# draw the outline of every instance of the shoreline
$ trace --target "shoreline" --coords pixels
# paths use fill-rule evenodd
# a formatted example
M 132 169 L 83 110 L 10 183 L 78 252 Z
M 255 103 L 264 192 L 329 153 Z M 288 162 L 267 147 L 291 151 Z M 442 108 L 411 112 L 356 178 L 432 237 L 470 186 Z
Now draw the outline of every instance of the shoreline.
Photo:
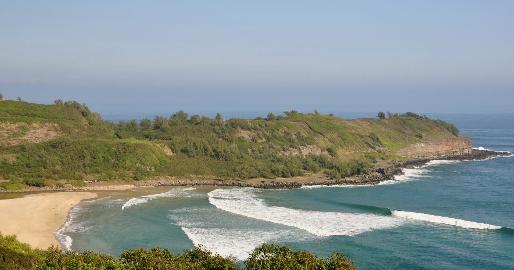
M 405 169 L 421 167 L 434 160 L 449 160 L 462 161 L 485 160 L 497 157 L 507 157 L 513 155 L 509 152 L 499 152 L 474 149 L 464 154 L 440 156 L 435 158 L 416 159 L 390 164 L 375 169 L 371 172 L 363 175 L 354 176 L 336 180 L 332 180 L 320 175 L 315 175 L 304 177 L 277 179 L 252 179 L 244 181 L 238 180 L 198 179 L 178 179 L 148 180 L 129 183 L 125 182 L 115 183 L 101 183 L 75 188 L 71 190 L 35 190 L 18 192 L 22 197 L 0 200 L 0 232 L 5 235 L 15 234 L 19 240 L 37 248 L 47 248 L 51 246 L 62 248 L 68 248 L 59 237 L 60 232 L 66 225 L 70 218 L 72 209 L 83 200 L 96 198 L 100 195 L 95 191 L 120 191 L 141 188 L 169 187 L 174 186 L 228 186 L 249 187 L 271 189 L 290 189 L 314 186 L 352 185 L 377 185 L 386 181 L 401 181 L 394 178 L 403 174 Z M 29 194 L 33 192 L 41 192 L 43 193 Z
M 443 154 L 435 156 L 411 159 L 404 161 L 395 161 L 383 166 L 376 167 L 366 174 L 351 176 L 339 179 L 331 179 L 321 174 L 316 174 L 305 176 L 286 178 L 265 179 L 258 178 L 242 180 L 234 179 L 199 178 L 173 177 L 163 177 L 158 179 L 134 181 L 106 181 L 90 183 L 85 186 L 51 187 L 32 187 L 28 189 L 13 191 L 8 191 L 0 190 L 0 193 L 22 193 L 45 192 L 84 192 L 107 191 L 118 191 L 129 190 L 139 188 L 145 188 L 175 186 L 214 186 L 237 187 L 250 187 L 266 189 L 292 189 L 305 187 L 322 185 L 326 186 L 341 185 L 376 185 L 386 181 L 396 181 L 395 177 L 404 174 L 403 170 L 415 168 L 423 166 L 431 161 L 438 160 L 473 161 L 486 160 L 498 157 L 507 157 L 512 156 L 512 153 L 505 151 L 494 151 L 486 149 L 473 148 L 466 152 L 462 153 Z
M 61 248 L 61 244 L 56 237 L 56 233 L 67 221 L 71 209 L 83 200 L 96 198 L 98 194 L 91 192 L 47 192 L 49 193 L 29 194 L 19 198 L 0 200 L 0 232 L 4 235 L 15 235 L 20 242 L 26 243 L 35 248 L 45 249 L 53 246 Z

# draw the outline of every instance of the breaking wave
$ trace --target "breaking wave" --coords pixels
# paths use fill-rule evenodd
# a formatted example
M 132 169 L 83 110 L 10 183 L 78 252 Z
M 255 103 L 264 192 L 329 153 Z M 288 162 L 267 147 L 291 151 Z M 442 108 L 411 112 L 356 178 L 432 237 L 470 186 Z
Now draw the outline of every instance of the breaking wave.
M 503 228 L 500 226 L 483 223 L 481 223 L 459 219 L 452 218 L 421 213 L 393 210 L 391 212 L 393 217 L 396 217 L 409 220 L 421 221 L 426 222 L 454 226 L 467 229 L 494 230 L 499 230 Z
M 472 149 L 483 151 L 491 151 L 500 154 L 500 156 L 492 157 L 491 157 L 486 160 L 493 159 L 499 157 L 512 157 L 513 155 L 513 153 L 509 151 L 498 151 L 487 148 L 480 146 L 481 147 L 476 147 Z
M 233 257 L 239 260 L 245 260 L 253 250 L 256 247 L 264 243 L 283 241 L 298 241 L 304 238 L 307 233 L 302 235 L 300 230 L 295 231 L 289 228 L 278 225 L 274 226 L 262 226 L 262 221 L 253 221 L 237 215 L 232 215 L 223 211 L 209 207 L 201 207 L 197 208 L 184 208 L 171 210 L 169 217 L 174 224 L 178 225 L 195 246 L 199 246 L 225 257 Z
M 394 217 L 373 214 L 357 213 L 326 212 L 294 209 L 283 207 L 266 205 L 264 201 L 256 196 L 255 189 L 249 188 L 241 188 L 239 189 L 218 189 L 211 191 L 208 195 L 210 203 L 219 209 L 239 215 L 265 221 L 297 228 L 309 232 L 310 234 L 322 237 L 336 235 L 343 235 L 350 236 L 378 229 L 385 229 L 395 227 L 401 225 L 403 221 Z
M 70 233 L 85 232 L 88 228 L 79 223 L 75 222 L 79 213 L 82 211 L 82 207 L 79 205 L 77 205 L 71 209 L 68 215 L 66 222 L 62 225 L 60 229 L 55 232 L 55 238 L 59 241 L 61 245 L 64 250 L 71 250 L 72 245 L 73 241 L 72 237 L 68 235 Z
M 430 177 L 429 173 L 430 173 L 429 167 L 441 165 L 452 164 L 462 162 L 458 160 L 432 160 L 421 166 L 419 166 L 412 168 L 406 168 L 402 169 L 402 174 L 394 176 L 394 180 L 383 181 L 393 185 L 394 183 L 410 181 L 414 179 L 421 178 Z
M 284 230 L 282 231 L 270 231 L 248 230 L 230 230 L 219 228 L 200 228 L 181 226 L 181 228 L 194 245 L 203 247 L 224 257 L 234 257 L 239 260 L 245 260 L 253 250 L 256 247 L 264 243 L 276 241 L 284 237 L 287 237 L 288 232 Z
M 125 209 L 136 205 L 143 204 L 155 199 L 162 198 L 169 198 L 183 196 L 187 197 L 192 195 L 187 191 L 191 191 L 196 189 L 194 188 L 176 188 L 167 192 L 156 194 L 147 195 L 139 197 L 132 198 L 125 202 L 122 206 L 122 210 L 126 210 Z

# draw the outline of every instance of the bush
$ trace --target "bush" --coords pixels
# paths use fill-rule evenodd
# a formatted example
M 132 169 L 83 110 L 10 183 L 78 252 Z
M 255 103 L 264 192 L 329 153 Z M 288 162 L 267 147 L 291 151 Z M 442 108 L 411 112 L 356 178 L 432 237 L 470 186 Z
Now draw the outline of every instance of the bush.
M 26 185 L 36 187 L 42 187 L 46 186 L 45 181 L 41 179 L 27 179 L 29 180 L 25 180 L 22 182 Z
M 4 236 L 0 235 L 0 270 L 34 269 L 39 270 L 136 270 L 144 269 L 161 270 L 175 269 L 186 270 L 237 270 L 241 267 L 232 259 L 219 256 L 200 248 L 196 248 L 175 254 L 166 249 L 159 248 L 147 249 L 137 249 L 124 251 L 118 259 L 112 256 L 88 251 L 83 252 L 63 251 L 53 247 L 47 250 L 32 249 L 29 245 L 21 243 L 13 236 Z M 356 269 L 348 258 L 341 254 L 335 252 L 330 258 L 320 258 L 306 251 L 294 251 L 286 247 L 273 244 L 264 244 L 254 250 L 248 259 L 243 263 L 248 270 L 268 270 L 275 269 L 294 270 L 298 269 L 349 270 Z
M 36 268 L 38 270 L 54 269 L 73 270 L 87 270 L 91 269 L 102 270 L 117 270 L 126 269 L 117 259 L 109 255 L 100 254 L 90 251 L 80 252 L 68 251 L 64 252 L 56 248 L 50 248 Z
M 177 269 L 205 269 L 220 270 L 239 269 L 233 260 L 224 258 L 218 255 L 214 255 L 210 252 L 199 248 L 195 248 L 178 255 L 172 254 L 169 250 L 160 248 L 155 248 L 148 250 L 142 249 L 130 250 L 123 252 L 121 256 L 121 261 L 126 270 L 152 269 L 156 270 Z
M 29 245 L 17 241 L 15 236 L 2 236 L 0 233 L 0 270 L 34 269 L 41 258 L 39 257 L 39 253 L 37 250 L 33 250 Z
M 245 266 L 247 270 L 270 270 L 274 269 L 289 270 L 303 269 L 308 270 L 320 269 L 333 270 L 345 270 L 356 269 L 348 258 L 338 253 L 333 254 L 330 258 L 320 258 L 306 251 L 293 251 L 287 247 L 274 244 L 264 244 L 254 250 L 250 256 L 245 262 Z

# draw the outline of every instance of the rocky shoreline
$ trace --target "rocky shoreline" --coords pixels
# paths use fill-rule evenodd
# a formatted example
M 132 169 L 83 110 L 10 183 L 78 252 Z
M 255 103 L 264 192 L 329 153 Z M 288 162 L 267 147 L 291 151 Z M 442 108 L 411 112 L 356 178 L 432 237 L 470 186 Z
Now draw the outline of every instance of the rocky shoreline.
M 95 183 L 80 187 L 70 186 L 57 188 L 53 187 L 32 187 L 26 190 L 14 191 L 18 192 L 66 191 L 92 191 L 129 189 L 141 187 L 187 186 L 219 186 L 250 187 L 268 189 L 289 189 L 300 188 L 304 186 L 327 185 L 325 186 L 338 185 L 375 185 L 385 181 L 394 180 L 395 176 L 402 175 L 405 168 L 414 168 L 422 166 L 433 160 L 454 160 L 461 161 L 484 160 L 497 157 L 513 155 L 509 152 L 485 150 L 486 149 L 471 149 L 465 152 L 434 156 L 430 158 L 413 159 L 401 162 L 397 161 L 386 166 L 377 167 L 368 173 L 334 180 L 321 175 L 305 177 L 274 179 L 256 179 L 242 180 L 210 179 L 178 179 L 174 178 L 170 179 L 164 179 L 146 180 L 130 182 L 123 182 L 118 184 L 108 183 Z
M 461 161 L 484 160 L 497 157 L 513 155 L 509 152 L 472 149 L 464 153 L 451 154 L 438 156 L 432 158 L 416 159 L 403 162 L 396 162 L 386 166 L 376 168 L 371 172 L 366 174 L 353 176 L 335 180 L 324 177 L 317 177 L 293 179 L 269 179 L 261 180 L 261 182 L 248 180 L 193 180 L 189 179 L 157 180 L 149 180 L 137 182 L 135 186 L 196 186 L 200 185 L 217 186 L 227 186 L 250 187 L 269 189 L 286 189 L 301 188 L 302 186 L 325 185 L 376 185 L 383 181 L 394 180 L 395 176 L 402 175 L 405 168 L 414 168 L 422 166 L 433 160 L 454 160 Z

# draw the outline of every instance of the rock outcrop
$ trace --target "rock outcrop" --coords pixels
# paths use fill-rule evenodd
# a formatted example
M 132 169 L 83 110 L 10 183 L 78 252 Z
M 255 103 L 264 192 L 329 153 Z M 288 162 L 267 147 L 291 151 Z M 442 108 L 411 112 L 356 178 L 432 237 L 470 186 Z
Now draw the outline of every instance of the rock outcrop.
M 438 159 L 442 157 L 461 156 L 472 152 L 472 145 L 469 138 L 465 137 L 457 137 L 453 138 L 448 138 L 444 140 L 436 141 L 431 141 L 427 142 L 417 143 L 405 148 L 401 149 L 397 152 L 398 155 L 404 157 L 411 159 Z

